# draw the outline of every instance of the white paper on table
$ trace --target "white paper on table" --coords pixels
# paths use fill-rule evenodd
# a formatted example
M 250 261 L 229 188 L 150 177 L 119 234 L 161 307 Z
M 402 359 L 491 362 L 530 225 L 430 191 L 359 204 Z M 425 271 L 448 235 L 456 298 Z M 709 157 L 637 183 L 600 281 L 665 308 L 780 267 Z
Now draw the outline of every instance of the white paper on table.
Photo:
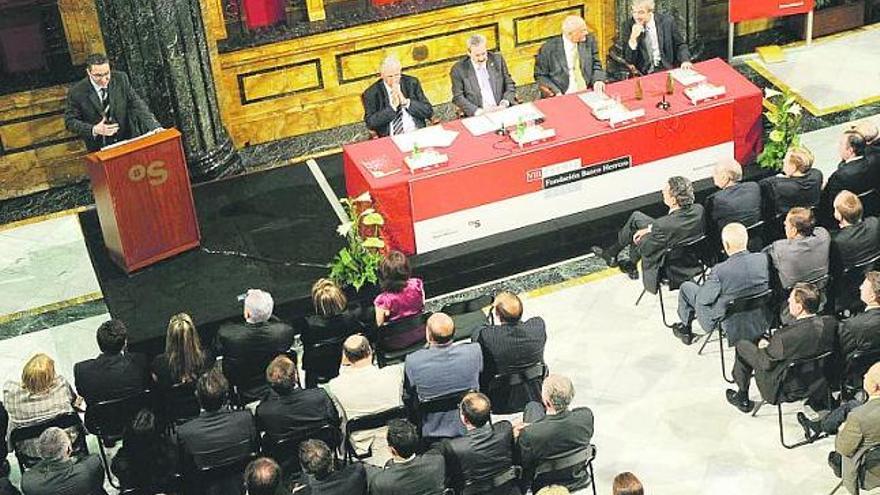
M 462 119 L 462 123 L 473 136 L 479 136 L 493 132 L 501 127 L 496 127 L 492 120 L 488 118 L 486 114 L 482 114 L 478 116 L 474 116 Z
M 684 86 L 689 86 L 695 84 L 701 83 L 707 80 L 706 76 L 701 74 L 695 70 L 691 69 L 683 69 L 679 68 L 671 71 L 673 77 L 676 81 Z
M 498 129 L 502 127 L 516 125 L 521 121 L 525 122 L 534 121 L 545 118 L 533 103 L 525 103 L 523 104 L 515 105 L 502 110 L 495 111 L 484 114 L 492 123 L 493 129 Z
M 392 136 L 392 140 L 401 152 L 406 153 L 411 152 L 416 144 L 422 149 L 432 147 L 450 147 L 458 134 L 458 132 L 444 129 L 441 125 L 435 125 L 406 133 Z
M 703 83 L 692 87 L 686 88 L 684 91 L 685 95 L 691 100 L 691 103 L 695 105 L 700 102 L 706 100 L 722 96 L 726 94 L 726 86 L 718 86 L 707 83 Z
M 610 96 L 603 92 L 589 91 L 578 95 L 579 98 L 595 112 L 596 111 L 604 108 L 612 104 L 614 101 Z

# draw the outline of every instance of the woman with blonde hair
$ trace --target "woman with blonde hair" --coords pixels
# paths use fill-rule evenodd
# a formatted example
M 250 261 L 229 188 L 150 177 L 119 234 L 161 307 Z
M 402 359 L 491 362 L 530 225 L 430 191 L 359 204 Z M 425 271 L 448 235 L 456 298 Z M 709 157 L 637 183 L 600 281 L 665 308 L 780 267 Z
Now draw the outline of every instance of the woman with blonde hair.
M 339 286 L 330 279 L 321 278 L 312 285 L 312 298 L 315 314 L 306 318 L 306 325 L 300 336 L 303 346 L 303 360 L 302 364 L 307 388 L 313 388 L 338 376 L 342 352 L 342 344 L 347 337 L 363 331 L 363 326 L 360 321 L 358 308 L 349 306 L 347 298 Z
M 16 429 L 36 424 L 64 414 L 76 412 L 74 408 L 83 402 L 64 377 L 55 373 L 55 362 L 46 354 L 38 353 L 31 357 L 23 368 L 20 382 L 10 380 L 5 383 L 3 390 L 3 401 L 9 415 L 9 434 Z M 30 457 L 39 457 L 37 449 L 37 439 L 24 440 L 19 447 L 22 453 Z M 72 444 L 76 443 L 78 432 L 75 426 L 67 429 Z
M 167 389 L 177 384 L 190 382 L 195 383 L 199 376 L 213 364 L 213 358 L 202 346 L 198 332 L 190 315 L 186 313 L 178 313 L 171 317 L 167 329 L 165 351 L 154 359 L 152 365 L 154 379 L 160 389 Z

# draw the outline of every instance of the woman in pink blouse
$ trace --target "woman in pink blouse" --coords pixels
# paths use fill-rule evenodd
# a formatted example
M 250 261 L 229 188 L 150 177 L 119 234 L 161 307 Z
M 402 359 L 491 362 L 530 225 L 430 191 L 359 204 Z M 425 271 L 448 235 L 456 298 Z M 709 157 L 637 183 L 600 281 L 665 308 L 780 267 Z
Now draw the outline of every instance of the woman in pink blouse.
M 379 268 L 380 287 L 383 291 L 374 300 L 377 327 L 382 326 L 385 322 L 392 321 L 421 313 L 424 307 L 424 291 L 422 279 L 412 277 L 409 264 L 404 254 L 398 251 L 391 251 L 386 255 Z

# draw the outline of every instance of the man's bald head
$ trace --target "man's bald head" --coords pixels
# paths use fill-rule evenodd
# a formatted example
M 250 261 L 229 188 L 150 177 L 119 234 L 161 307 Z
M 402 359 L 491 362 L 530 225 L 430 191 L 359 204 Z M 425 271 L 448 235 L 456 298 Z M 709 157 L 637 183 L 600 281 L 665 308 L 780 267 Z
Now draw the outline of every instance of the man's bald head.
M 726 225 L 722 230 L 721 234 L 723 246 L 728 255 L 747 250 L 748 240 L 748 232 L 745 226 L 740 223 L 735 222 Z
M 437 312 L 430 316 L 427 322 L 426 328 L 427 338 L 429 343 L 438 344 L 445 344 L 451 341 L 454 335 L 454 322 L 451 317 L 444 313 Z
M 855 130 L 864 137 L 867 143 L 872 144 L 878 139 L 878 135 L 880 132 L 877 125 L 874 121 L 870 120 L 865 120 L 860 122 L 855 126 Z
M 503 292 L 496 295 L 494 305 L 496 314 L 503 323 L 516 323 L 520 321 L 523 311 L 522 303 L 518 296 L 509 292 Z
M 568 16 L 563 20 L 562 27 L 562 32 L 564 36 L 574 43 L 579 43 L 585 41 L 589 31 L 585 21 L 580 16 Z
M 742 166 L 735 159 L 729 158 L 719 160 L 714 169 L 713 180 L 716 186 L 723 189 L 724 188 L 739 182 L 742 180 Z
M 871 366 L 865 374 L 864 376 L 863 385 L 864 390 L 871 396 L 876 396 L 880 395 L 880 361 Z
M 347 360 L 349 364 L 354 364 L 366 360 L 371 361 L 372 355 L 372 351 L 368 339 L 361 334 L 349 336 L 343 343 L 343 357 Z

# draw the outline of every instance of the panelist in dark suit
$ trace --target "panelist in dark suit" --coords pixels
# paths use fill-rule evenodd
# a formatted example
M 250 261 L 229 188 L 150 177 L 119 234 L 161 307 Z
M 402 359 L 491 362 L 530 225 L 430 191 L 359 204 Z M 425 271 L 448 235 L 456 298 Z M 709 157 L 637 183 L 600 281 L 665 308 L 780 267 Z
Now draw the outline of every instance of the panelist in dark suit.
M 720 190 L 707 197 L 706 206 L 707 219 L 710 223 L 713 235 L 719 235 L 721 231 L 727 224 L 736 222 L 748 227 L 761 220 L 761 193 L 760 186 L 755 182 L 742 182 L 742 166 L 732 158 L 719 161 L 713 172 L 713 182 Z
M 629 38 L 623 49 L 624 57 L 628 63 L 632 64 L 643 74 L 648 74 L 658 70 L 668 70 L 680 66 L 685 69 L 691 68 L 691 59 L 687 43 L 678 28 L 672 15 L 655 12 L 655 0 L 635 0 L 632 4 L 632 15 L 624 26 L 623 33 L 629 33 Z
M 311 439 L 302 443 L 299 448 L 299 459 L 305 475 L 305 488 L 301 493 L 305 495 L 367 495 L 367 477 L 365 468 L 362 463 L 353 463 L 338 469 L 334 465 L 334 459 L 330 449 L 322 440 Z
M 753 373 L 762 398 L 774 404 L 779 398 L 777 394 L 784 370 L 789 363 L 795 360 L 814 357 L 833 349 L 837 328 L 837 320 L 830 316 L 816 316 L 820 301 L 818 289 L 811 284 L 797 283 L 791 292 L 788 301 L 790 314 L 795 318 L 794 322 L 776 331 L 769 339 L 762 339 L 756 343 L 741 339 L 736 345 L 736 357 L 732 374 L 739 390 L 727 389 L 726 394 L 728 402 L 743 412 L 748 414 L 754 407 L 754 402 L 750 400 L 748 395 L 750 383 Z M 783 395 L 787 392 L 782 390 Z
M 104 472 L 100 457 L 94 453 L 79 459 L 71 458 L 71 440 L 65 431 L 57 427 L 49 427 L 39 436 L 40 454 L 41 460 L 33 467 L 25 471 L 21 477 L 21 488 L 24 495 L 106 495 L 103 485 L 104 481 Z
M 144 391 L 149 388 L 150 380 L 149 368 L 146 357 L 140 354 L 126 352 L 127 340 L 127 328 L 121 320 L 111 319 L 101 324 L 96 333 L 97 341 L 101 354 L 95 358 L 76 363 L 74 367 L 75 386 L 78 392 L 85 400 L 87 405 L 93 405 L 98 402 L 121 398 Z
M 542 45 L 536 57 L 534 77 L 537 83 L 556 95 L 567 94 L 593 87 L 597 91 L 604 91 L 606 75 L 601 63 L 595 38 L 590 34 L 584 19 L 576 16 L 568 16 L 563 20 L 561 36 L 551 38 Z
M 621 270 L 629 274 L 632 279 L 638 279 L 637 261 L 642 258 L 643 283 L 646 290 L 653 294 L 657 291 L 662 260 L 666 249 L 686 241 L 698 238 L 704 234 L 704 211 L 702 206 L 694 203 L 694 193 L 692 183 L 685 177 L 675 176 L 668 179 L 662 190 L 663 200 L 670 212 L 662 217 L 655 219 L 639 211 L 634 212 L 618 233 L 618 241 L 606 250 L 594 245 L 591 250 L 611 267 L 618 266 L 617 256 L 625 247 L 630 246 L 630 261 L 620 263 Z M 684 281 L 692 278 L 696 273 L 678 270 L 673 263 L 668 274 L 672 288 L 677 288 Z
M 864 311 L 842 321 L 839 328 L 838 341 L 842 357 L 848 362 L 855 351 L 867 351 L 880 350 L 880 271 L 869 271 L 860 287 L 860 298 L 866 306 Z
M 369 478 L 369 491 L 371 495 L 442 495 L 445 488 L 445 460 L 438 450 L 432 449 L 422 455 L 416 455 L 420 445 L 420 438 L 416 427 L 407 420 L 396 419 L 389 421 L 387 429 L 387 444 L 392 457 L 382 470 L 375 471 Z
M 841 160 L 836 170 L 832 173 L 824 187 L 819 209 L 820 223 L 830 227 L 835 226 L 833 215 L 833 201 L 841 191 L 846 190 L 858 195 L 875 187 L 877 183 L 877 178 L 880 174 L 865 156 L 866 147 L 864 137 L 854 130 L 846 130 L 840 139 L 838 149 Z
M 487 41 L 484 35 L 476 34 L 467 39 L 468 56 L 461 59 L 452 67 L 450 75 L 452 83 L 453 103 L 467 116 L 479 115 L 486 111 L 490 111 L 499 108 L 505 108 L 513 104 L 516 96 L 515 85 L 503 57 L 497 53 L 491 53 L 487 51 Z
M 695 316 L 705 332 L 711 331 L 725 315 L 727 304 L 739 297 L 758 294 L 769 289 L 770 285 L 768 257 L 762 253 L 751 253 L 747 250 L 748 232 L 741 223 L 729 223 L 722 232 L 722 243 L 728 259 L 715 265 L 702 286 L 692 281 L 686 281 L 680 286 L 678 312 L 681 323 L 673 324 L 673 333 L 689 346 L 693 339 L 691 326 Z M 760 308 L 733 315 L 725 322 L 723 329 L 727 335 L 729 344 L 733 344 L 742 339 L 753 341 L 769 328 L 769 313 Z
M 486 488 L 470 488 L 476 493 L 491 495 L 517 495 L 521 493 L 513 470 L 514 440 L 512 425 L 507 421 L 500 421 L 494 424 L 489 421 L 491 406 L 489 398 L 480 393 L 474 392 L 466 395 L 462 400 L 460 407 L 461 420 L 467 430 L 465 436 L 448 440 L 440 445 L 446 462 L 447 476 L 457 493 L 461 493 L 462 488 L 468 484 Z
M 426 126 L 426 121 L 433 116 L 433 107 L 425 95 L 418 79 L 412 76 L 402 74 L 401 61 L 389 55 L 382 63 L 380 70 L 380 79 L 365 90 L 362 96 L 366 127 L 381 136 L 397 135 Z
M 586 407 L 570 408 L 575 392 L 571 380 L 561 375 L 549 375 L 545 380 L 542 387 L 542 404 L 534 402 L 526 406 L 523 418 L 523 425 L 517 427 L 519 456 L 524 471 L 523 480 L 525 485 L 531 484 L 532 493 L 536 493 L 545 486 L 556 484 L 563 485 L 573 491 L 583 486 L 590 479 L 585 464 L 570 468 L 552 470 L 535 478 L 535 470 L 543 462 L 562 458 L 576 450 L 589 448 L 594 429 L 594 419 L 592 411 Z
M 821 171 L 813 167 L 814 159 L 812 152 L 805 147 L 793 147 L 788 149 L 783 161 L 782 174 L 762 179 L 759 183 L 762 189 L 762 194 L 766 210 L 768 214 L 767 220 L 772 220 L 778 215 L 784 215 L 793 207 L 805 207 L 810 208 L 818 206 L 821 198 L 823 182 L 823 175 Z
M 88 151 L 97 151 L 102 147 L 118 141 L 132 138 L 161 126 L 142 99 L 137 95 L 126 73 L 118 71 L 111 71 L 109 61 L 104 54 L 90 54 L 86 60 L 87 77 L 71 86 L 68 92 L 65 114 L 65 125 L 67 130 L 81 137 L 85 142 Z

